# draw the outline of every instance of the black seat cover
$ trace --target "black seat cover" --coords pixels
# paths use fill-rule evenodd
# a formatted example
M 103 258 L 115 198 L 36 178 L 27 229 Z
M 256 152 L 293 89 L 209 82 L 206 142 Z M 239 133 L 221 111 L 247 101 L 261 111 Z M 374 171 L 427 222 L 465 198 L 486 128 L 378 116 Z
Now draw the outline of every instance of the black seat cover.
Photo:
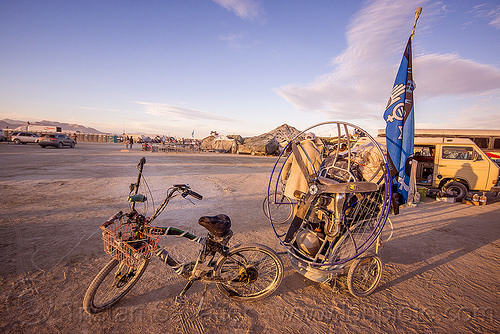
M 202 226 L 206 228 L 210 233 L 217 237 L 223 237 L 227 235 L 230 231 L 231 223 L 230 218 L 224 214 L 220 214 L 215 216 L 206 216 L 200 217 L 198 223 Z

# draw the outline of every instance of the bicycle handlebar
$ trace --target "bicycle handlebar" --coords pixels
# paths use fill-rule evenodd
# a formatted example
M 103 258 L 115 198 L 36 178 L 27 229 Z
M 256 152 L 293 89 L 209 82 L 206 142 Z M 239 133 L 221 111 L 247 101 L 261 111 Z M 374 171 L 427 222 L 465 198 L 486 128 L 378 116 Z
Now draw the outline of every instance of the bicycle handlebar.
M 190 190 L 188 190 L 186 191 L 187 195 L 189 195 L 199 200 L 202 200 L 203 198 L 203 196 L 202 195 Z
M 142 172 L 144 164 L 146 163 L 146 161 L 145 157 L 142 157 L 139 162 L 137 166 L 138 169 Z
M 185 197 L 190 196 L 194 197 L 195 199 L 202 200 L 203 198 L 203 196 L 191 190 L 189 185 L 187 184 L 175 184 L 177 185 L 173 185 L 173 187 L 178 189 L 182 192 L 181 196 L 185 198 Z

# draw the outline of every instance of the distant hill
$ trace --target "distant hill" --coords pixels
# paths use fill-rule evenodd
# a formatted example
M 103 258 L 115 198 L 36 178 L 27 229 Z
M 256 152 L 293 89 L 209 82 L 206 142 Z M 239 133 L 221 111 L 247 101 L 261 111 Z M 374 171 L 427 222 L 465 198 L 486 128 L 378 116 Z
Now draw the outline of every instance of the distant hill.
M 31 125 L 39 125 L 56 126 L 61 128 L 63 132 L 73 132 L 78 131 L 82 133 L 102 134 L 104 133 L 92 127 L 86 127 L 82 125 L 76 124 L 63 123 L 54 121 L 43 120 L 41 121 L 33 122 L 29 121 Z M 8 119 L 0 120 L 0 128 L 3 129 L 7 128 L 11 129 L 15 129 L 18 127 L 27 125 L 27 121 L 23 121 Z

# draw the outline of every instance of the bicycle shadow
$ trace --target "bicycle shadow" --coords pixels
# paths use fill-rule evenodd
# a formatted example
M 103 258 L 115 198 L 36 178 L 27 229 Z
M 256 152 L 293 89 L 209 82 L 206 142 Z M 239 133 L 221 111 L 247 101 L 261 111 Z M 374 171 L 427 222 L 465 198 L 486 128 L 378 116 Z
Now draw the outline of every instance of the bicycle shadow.
M 169 304 L 175 304 L 175 297 L 180 293 L 187 283 L 184 279 L 172 272 L 167 272 L 165 276 L 163 268 L 162 273 L 158 273 L 158 267 L 162 266 L 161 262 L 156 264 L 149 264 L 157 268 L 148 268 L 136 287 L 120 301 L 120 306 L 133 308 L 155 303 L 162 302 Z M 295 271 L 289 262 L 286 255 L 280 255 L 284 265 L 284 276 L 281 284 L 271 296 L 279 296 L 286 295 L 290 291 L 294 291 L 306 288 L 318 284 L 315 282 L 307 279 Z M 187 304 L 195 304 L 199 302 L 202 295 L 205 283 L 203 282 L 195 282 L 186 294 Z M 213 295 L 218 295 L 224 299 L 231 300 L 219 292 L 214 284 L 208 283 L 207 297 Z M 141 287 L 141 282 L 152 282 L 152 279 L 154 284 L 162 286 L 155 288 L 149 288 L 146 284 L 141 291 L 137 291 L 137 287 Z
M 173 304 L 175 298 L 183 289 L 187 282 L 174 273 L 168 273 L 168 275 L 158 275 L 150 273 L 148 274 L 148 269 L 135 288 L 120 301 L 120 306 L 125 307 L 135 307 L 163 301 L 171 301 Z M 196 284 L 196 282 L 189 291 L 186 296 L 193 294 L 195 294 L 203 289 L 203 283 Z M 150 284 L 161 285 L 160 287 L 152 288 L 148 286 Z M 141 291 L 138 291 L 137 287 L 141 287 Z M 144 285 L 145 281 L 149 284 Z
M 500 238 L 500 229 L 498 229 L 498 216 L 499 210 L 483 210 L 477 214 L 479 207 L 457 207 L 460 217 L 451 218 L 445 215 L 442 219 L 436 220 L 429 216 L 413 220 L 412 222 L 404 221 L 395 224 L 395 234 L 401 233 L 403 236 L 389 241 L 380 252 L 383 261 L 389 264 L 419 266 L 403 275 L 389 281 L 379 287 L 379 291 L 390 288 L 414 277 L 439 267 L 473 252 L 482 247 L 492 243 Z M 419 233 L 410 233 L 414 229 L 420 229 Z M 453 206 L 460 206 L 465 204 L 453 204 Z M 440 214 L 439 210 L 436 214 Z

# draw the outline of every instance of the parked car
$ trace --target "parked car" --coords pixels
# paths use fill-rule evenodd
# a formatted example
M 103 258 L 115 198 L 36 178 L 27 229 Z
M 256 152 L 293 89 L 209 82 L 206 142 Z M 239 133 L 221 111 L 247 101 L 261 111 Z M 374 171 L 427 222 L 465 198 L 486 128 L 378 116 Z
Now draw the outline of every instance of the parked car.
M 4 135 L 3 130 L 0 129 L 0 142 L 3 141 L 8 141 L 8 138 Z
M 17 131 L 19 132 L 13 132 L 11 136 L 10 135 L 10 140 L 15 143 L 18 144 L 36 143 L 40 137 L 36 134 L 31 132 L 21 132 Z
M 53 146 L 58 148 L 62 148 L 64 146 L 68 146 L 72 148 L 76 145 L 75 141 L 64 134 L 45 134 L 39 139 L 38 144 L 43 148 L 44 148 L 48 146 Z

